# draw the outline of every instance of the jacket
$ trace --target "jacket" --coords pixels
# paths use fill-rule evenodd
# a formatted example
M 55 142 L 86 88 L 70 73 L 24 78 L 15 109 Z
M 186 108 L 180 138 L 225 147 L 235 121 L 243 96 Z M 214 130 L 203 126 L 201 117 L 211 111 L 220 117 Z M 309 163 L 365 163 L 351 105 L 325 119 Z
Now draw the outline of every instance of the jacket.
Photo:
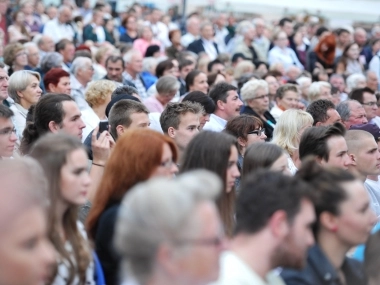
M 205 52 L 205 49 L 203 45 L 202 39 L 200 39 L 193 42 L 188 46 L 187 50 L 191 51 L 197 54 L 202 53 L 200 52 Z M 214 46 L 218 54 L 219 54 L 219 50 L 217 45 L 214 41 Z

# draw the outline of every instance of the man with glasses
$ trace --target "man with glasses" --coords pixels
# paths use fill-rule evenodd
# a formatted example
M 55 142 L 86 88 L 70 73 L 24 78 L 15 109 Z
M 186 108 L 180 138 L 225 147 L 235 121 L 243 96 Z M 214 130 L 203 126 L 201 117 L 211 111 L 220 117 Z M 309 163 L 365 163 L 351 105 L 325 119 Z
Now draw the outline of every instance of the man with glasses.
M 12 157 L 16 145 L 17 139 L 16 131 L 12 122 L 13 111 L 7 107 L 1 104 L 0 105 L 0 160 L 4 158 L 8 158 Z
M 363 88 L 355 89 L 349 94 L 350 99 L 356 100 L 362 105 L 366 113 L 366 117 L 369 123 L 376 124 L 380 127 L 380 119 L 376 114 L 378 109 L 376 96 L 373 90 L 367 87 Z
M 86 109 L 91 108 L 90 107 L 85 99 L 85 94 L 88 85 L 91 81 L 94 73 L 94 69 L 93 65 L 92 60 L 86 57 L 77 57 L 73 62 L 71 69 L 72 74 L 70 78 L 71 84 L 71 94 L 74 99 L 78 105 L 79 109 L 82 111 Z
M 37 44 L 33 42 L 27 42 L 29 43 L 25 43 L 24 46 L 26 50 L 28 61 L 28 65 L 24 68 L 26 69 L 35 70 L 39 65 L 40 57 L 40 53 Z

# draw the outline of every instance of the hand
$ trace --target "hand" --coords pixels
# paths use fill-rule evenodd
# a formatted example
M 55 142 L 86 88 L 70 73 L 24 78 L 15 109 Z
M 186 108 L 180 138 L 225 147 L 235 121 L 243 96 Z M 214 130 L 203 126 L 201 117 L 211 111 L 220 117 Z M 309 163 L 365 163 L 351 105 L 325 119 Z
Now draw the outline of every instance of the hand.
M 115 142 L 109 132 L 107 131 L 102 132 L 98 139 L 97 137 L 99 129 L 98 125 L 94 130 L 92 134 L 92 146 L 93 158 L 93 162 L 98 164 L 105 165 L 108 159 L 115 144 Z

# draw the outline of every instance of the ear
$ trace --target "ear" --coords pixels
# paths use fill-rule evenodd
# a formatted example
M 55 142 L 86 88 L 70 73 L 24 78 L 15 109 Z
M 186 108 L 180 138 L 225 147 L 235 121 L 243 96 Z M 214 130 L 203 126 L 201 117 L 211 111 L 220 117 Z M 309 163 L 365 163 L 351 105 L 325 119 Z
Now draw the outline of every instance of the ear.
M 349 157 L 350 157 L 352 163 L 350 163 L 354 166 L 356 166 L 357 165 L 356 160 L 356 158 L 354 154 L 349 153 Z
M 164 267 L 166 273 L 167 272 L 170 276 L 174 276 L 179 273 L 178 266 L 178 265 L 175 259 L 175 254 L 173 251 L 174 249 L 167 244 L 164 243 L 159 246 L 157 250 L 156 256 L 158 263 L 157 261 L 158 266 Z
M 322 125 L 322 123 L 321 122 L 317 122 L 315 125 L 316 127 L 317 125 L 317 127 Z
M 223 101 L 219 100 L 218 99 L 217 104 L 218 109 L 223 110 L 224 110 L 225 103 Z
M 54 84 L 50 83 L 48 85 L 48 90 L 49 90 L 53 93 L 55 93 L 55 88 Z
M 243 147 L 246 147 L 247 141 L 240 137 L 238 137 L 238 141 L 237 139 L 239 145 Z
M 279 239 L 282 239 L 289 234 L 290 230 L 290 227 L 287 219 L 287 215 L 285 211 L 281 210 L 277 210 L 272 216 L 269 221 L 269 225 L 273 236 Z
M 16 91 L 18 96 L 21 98 L 25 97 L 24 96 L 21 91 Z
M 169 137 L 170 137 L 174 139 L 175 137 L 176 131 L 174 127 L 169 127 L 167 132 Z
M 124 126 L 120 125 L 119 124 L 116 128 L 116 132 L 118 136 L 118 137 L 124 133 L 125 131 L 125 130 Z M 110 125 L 109 128 L 110 130 Z
M 61 129 L 57 123 L 53 121 L 50 121 L 48 125 L 49 129 L 52 133 L 56 133 Z
M 325 211 L 320 214 L 319 220 L 321 225 L 327 229 L 332 232 L 336 231 L 338 227 L 338 224 L 337 217 L 330 213 Z

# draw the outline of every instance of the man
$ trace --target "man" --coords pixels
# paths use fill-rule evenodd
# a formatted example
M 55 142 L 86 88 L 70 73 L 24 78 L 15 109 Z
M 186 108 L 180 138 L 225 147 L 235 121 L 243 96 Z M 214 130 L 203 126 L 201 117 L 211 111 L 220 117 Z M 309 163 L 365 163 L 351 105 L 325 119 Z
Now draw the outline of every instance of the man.
M 194 16 L 189 17 L 186 22 L 186 29 L 187 33 L 182 36 L 181 39 L 181 45 L 186 48 L 194 41 L 199 39 L 200 29 L 200 22 L 198 16 L 192 15 Z
M 227 123 L 227 121 L 239 115 L 240 114 L 240 110 L 243 104 L 239 97 L 237 92 L 237 88 L 225 82 L 220 82 L 211 89 L 209 93 L 210 98 L 214 101 L 216 108 L 214 113 L 210 117 L 210 121 L 205 124 L 204 130 L 207 130 L 219 132 L 223 131 Z
M 125 267 L 121 270 L 127 279 L 122 283 L 144 284 L 148 278 L 150 285 L 167 284 L 185 285 L 190 284 L 205 285 L 218 279 L 220 253 L 225 247 L 224 231 L 214 201 L 220 193 L 221 184 L 214 174 L 205 170 L 185 173 L 174 180 L 159 178 L 153 179 L 134 187 L 124 198 L 119 211 L 119 218 L 116 224 L 115 241 L 115 248 L 122 258 L 122 263 Z
M 40 59 L 42 59 L 46 53 L 55 51 L 55 45 L 53 40 L 50 36 L 46 35 L 40 35 L 36 43 L 37 43 L 40 53 Z
M 311 103 L 307 108 L 306 111 L 312 115 L 314 121 L 313 126 L 329 126 L 337 122 L 343 123 L 342 122 L 341 118 L 338 112 L 336 111 L 335 106 L 330 100 L 322 99 L 321 99 Z
M 209 56 L 210 60 L 212 60 L 216 59 L 219 53 L 218 47 L 216 43 L 214 41 L 214 29 L 211 23 L 209 22 L 205 22 L 207 23 L 202 24 L 200 31 L 201 31 L 201 37 L 200 39 L 193 42 L 188 46 L 187 50 L 191 51 L 197 54 L 204 52 Z
M 14 114 L 11 109 L 4 105 L 0 104 L 0 160 L 4 158 L 8 158 L 12 157 L 16 144 L 18 138 L 16 134 L 16 130 L 12 121 L 12 117 Z
M 8 74 L 5 70 L 4 67 L 5 66 L 0 64 L 0 103 L 5 105 L 10 108 L 10 104 L 14 102 L 8 95 L 8 89 L 9 83 L 8 85 L 9 78 Z M 10 100 L 11 102 L 7 101 Z
M 354 100 L 346 100 L 348 101 L 344 101 L 337 105 L 336 109 L 340 116 L 347 130 L 353 125 L 365 124 L 369 122 L 368 121 L 366 117 L 366 113 L 363 107 L 358 101 Z
M 380 118 L 378 117 L 377 116 L 377 111 L 378 109 L 376 96 L 373 90 L 367 87 L 363 88 L 355 89 L 354 90 L 350 92 L 349 97 L 350 99 L 358 101 L 363 107 L 365 111 L 367 120 L 371 123 L 375 123 L 380 122 Z
M 255 27 L 250 23 L 248 22 L 241 27 L 240 28 L 240 34 L 241 34 L 243 38 L 239 41 L 237 42 L 233 51 L 233 54 L 240 53 L 242 53 L 245 57 L 246 58 L 254 63 L 258 61 L 259 57 L 253 44 L 256 34 L 256 32 Z
M 103 27 L 104 23 L 104 13 L 99 9 L 94 9 L 92 15 L 92 22 L 84 27 L 83 30 L 83 41 L 91 40 L 92 41 L 97 45 L 98 45 L 108 40 L 107 36 Z
M 85 99 L 85 94 L 88 85 L 91 81 L 94 73 L 94 68 L 92 64 L 92 60 L 86 57 L 77 57 L 74 61 L 71 67 L 71 75 L 70 79 L 71 85 L 71 94 L 77 103 L 79 108 L 81 111 L 90 108 L 88 104 Z
M 218 13 L 218 14 L 215 20 L 214 31 L 215 29 L 215 41 L 218 46 L 219 51 L 222 52 L 226 52 L 226 42 L 225 40 L 229 33 L 228 29 L 226 28 L 227 24 L 227 15 L 223 13 Z
M 75 34 L 73 27 L 69 23 L 72 19 L 72 12 L 70 7 L 64 5 L 60 7 L 58 13 L 58 17 L 52 20 L 50 20 L 44 25 L 43 34 L 49 36 L 53 39 L 54 43 L 58 43 L 61 39 L 66 39 L 73 42 Z
M 291 36 L 292 36 L 294 28 L 293 22 L 290 18 L 284 17 L 286 18 L 282 18 L 279 22 L 279 26 L 281 30 L 285 32 L 288 38 Z
M 301 160 L 311 155 L 315 157 L 316 161 L 322 165 L 347 169 L 351 163 L 351 159 L 348 155 L 348 148 L 344 136 L 346 132 L 344 127 L 341 123 L 336 123 L 329 126 L 321 126 L 309 128 L 302 135 L 299 147 L 299 156 Z
M 207 70 L 209 74 L 212 73 L 224 73 L 226 68 L 222 61 L 218 60 L 220 59 L 216 59 L 214 60 L 209 62 L 207 66 Z
M 70 68 L 75 54 L 75 48 L 74 44 L 70 41 L 66 39 L 61 39 L 56 45 L 56 52 L 60 53 L 63 57 L 63 60 L 62 67 L 65 71 L 70 72 Z
M 351 43 L 352 39 L 352 35 L 350 31 L 346 28 L 341 28 L 337 30 L 336 31 L 336 42 L 337 42 L 335 54 L 335 58 L 342 56 L 344 49 Z
M 26 50 L 28 61 L 28 65 L 24 68 L 27 69 L 34 70 L 39 66 L 40 58 L 40 53 L 37 44 L 36 44 L 33 42 L 27 42 L 29 43 L 25 43 L 24 46 Z
M 149 21 L 145 21 L 145 25 L 152 27 L 151 28 L 155 39 L 159 41 L 166 47 L 170 47 L 172 44 L 170 41 L 168 36 L 169 32 L 169 27 L 159 20 L 162 18 L 162 11 L 156 8 L 153 8 L 149 17 Z
M 351 165 L 349 166 L 349 170 L 355 174 L 363 181 L 364 185 L 370 196 L 371 206 L 375 212 L 378 217 L 380 214 L 380 188 L 376 189 L 367 183 L 364 183 L 369 175 L 374 176 L 380 175 L 380 156 L 379 147 L 377 143 L 372 134 L 366 131 L 362 130 L 348 130 L 345 138 L 347 143 L 349 155 L 352 161 Z
M 217 285 L 241 284 L 284 284 L 281 278 L 271 270 L 279 267 L 288 267 L 296 269 L 304 268 L 308 248 L 314 244 L 314 238 L 312 232 L 312 226 L 315 220 L 314 208 L 307 184 L 293 177 L 284 176 L 280 173 L 259 171 L 248 176 L 242 181 L 236 205 L 236 223 L 234 236 L 230 242 L 229 250 L 223 253 L 221 259 L 221 271 Z
M 193 61 L 186 59 L 184 59 L 179 62 L 179 77 L 178 79 L 181 84 L 180 89 L 180 94 L 181 96 L 185 94 L 187 91 L 186 84 L 185 80 L 187 76 L 191 71 L 195 69 L 195 64 Z
M 332 74 L 330 78 L 329 83 L 334 87 L 338 89 L 340 93 L 340 97 L 341 101 L 343 101 L 347 100 L 348 96 L 346 92 L 346 85 L 344 77 L 340 74 Z
M 270 42 L 268 38 L 267 39 L 265 35 L 266 27 L 265 21 L 261 18 L 254 18 L 253 22 L 256 32 L 253 45 L 258 54 L 259 60 L 266 62 L 268 61 L 268 51 L 270 46 Z
M 372 71 L 368 70 L 366 73 L 367 83 L 367 87 L 371 89 L 371 90 L 375 92 L 378 91 L 379 83 L 379 81 L 376 73 Z
M 332 101 L 333 99 L 332 95 L 331 94 L 331 85 L 327 82 L 321 81 L 317 81 L 319 82 L 313 82 L 310 86 L 308 93 L 308 98 L 310 103 L 317 100 L 322 99 L 326 99 Z
M 115 81 L 121 83 L 123 82 L 123 79 L 122 74 L 124 70 L 124 61 L 122 57 L 120 56 L 116 56 L 112 55 L 106 59 L 105 65 L 107 73 L 107 75 L 103 78 L 105 79 Z
M 144 82 L 142 77 L 141 74 L 143 66 L 142 63 L 143 58 L 140 52 L 136 50 L 130 50 L 125 54 L 123 58 L 125 63 L 125 70 L 123 73 L 123 83 L 127 83 L 124 81 L 129 81 L 133 83 L 136 87 L 138 91 L 139 96 L 143 99 L 147 98 L 148 97 L 147 93 L 147 89 Z
M 178 148 L 179 152 L 179 162 L 181 163 L 182 156 L 185 151 L 187 146 L 193 137 L 199 133 L 199 128 L 200 124 L 199 119 L 203 112 L 203 107 L 199 104 L 186 101 L 181 103 L 169 103 L 165 109 L 162 113 L 160 118 L 160 122 L 163 133 L 167 135 L 172 138 L 175 142 Z
M 354 32 L 354 41 L 359 47 L 361 51 L 363 48 L 367 43 L 367 33 L 363 28 L 359 27 L 357 27 Z

